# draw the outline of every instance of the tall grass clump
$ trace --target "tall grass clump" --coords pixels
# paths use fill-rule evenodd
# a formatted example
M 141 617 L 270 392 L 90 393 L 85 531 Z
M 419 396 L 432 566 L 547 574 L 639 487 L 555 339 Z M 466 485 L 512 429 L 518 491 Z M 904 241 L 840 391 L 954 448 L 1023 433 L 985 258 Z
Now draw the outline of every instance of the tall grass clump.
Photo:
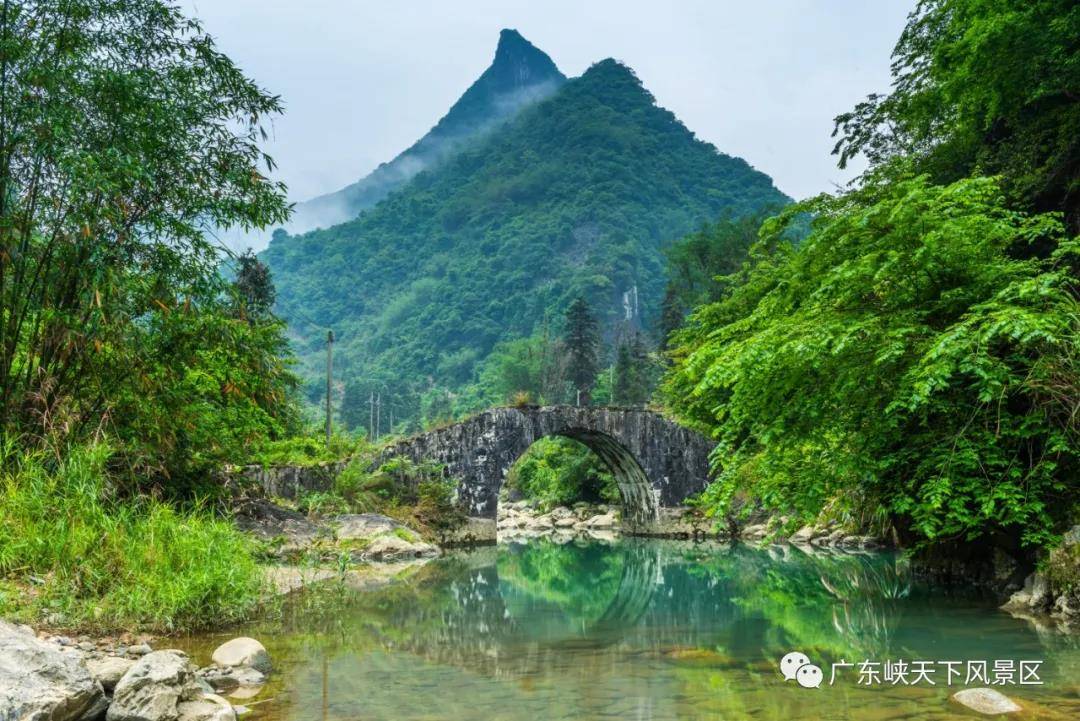
M 137 628 L 162 631 L 183 630 L 232 622 L 250 613 L 260 601 L 263 580 L 254 558 L 254 542 L 204 509 L 180 510 L 150 497 L 116 499 L 108 479 L 109 446 L 102 444 L 76 446 L 58 454 L 20 450 L 14 443 L 0 441 L 0 613 L 28 621 L 101 630 Z

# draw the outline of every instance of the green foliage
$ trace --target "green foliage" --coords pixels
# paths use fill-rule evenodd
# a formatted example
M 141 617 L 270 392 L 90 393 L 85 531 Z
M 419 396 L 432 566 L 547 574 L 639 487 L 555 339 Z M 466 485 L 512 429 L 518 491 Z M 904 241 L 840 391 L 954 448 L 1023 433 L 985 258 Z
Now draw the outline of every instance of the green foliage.
M 657 382 L 659 367 L 650 355 L 642 335 L 635 331 L 627 338 L 623 338 L 617 347 L 615 363 L 611 373 L 612 381 L 610 402 L 615 405 L 624 406 L 636 406 L 643 405 L 648 401 Z
M 667 395 L 682 415 L 715 434 L 720 443 L 714 458 L 719 477 L 703 499 L 716 512 L 745 487 L 770 506 L 809 519 L 837 496 L 856 509 L 885 505 L 903 532 L 916 540 L 971 539 L 1003 532 L 1030 544 L 1046 544 L 1077 491 L 1080 466 L 1076 403 L 1080 382 L 1078 369 L 1077 240 L 1066 238 L 1059 217 L 1009 211 L 994 179 L 976 178 L 936 187 L 924 176 L 871 183 L 837 198 L 824 197 L 794 208 L 765 224 L 751 261 L 722 301 L 699 308 L 677 337 L 676 367 L 665 383 Z M 811 235 L 796 249 L 783 238 L 785 229 L 802 210 L 815 214 Z
M 327 447 L 325 436 L 314 429 L 310 429 L 304 434 L 291 435 L 284 438 L 264 441 L 258 444 L 245 462 L 266 466 L 288 465 L 293 466 L 305 466 L 333 462 L 371 452 L 371 445 L 364 439 L 341 433 L 332 434 L 330 443 Z
M 219 52 L 198 25 L 163 0 L 72 0 L 59 3 L 7 3 L 2 16 L 3 46 L 0 56 L 0 263 L 0 430 L 18 435 L 27 446 L 58 436 L 69 442 L 105 432 L 117 444 L 113 470 L 125 469 L 139 484 L 164 486 L 168 492 L 187 492 L 206 478 L 211 467 L 242 455 L 248 442 L 286 432 L 295 418 L 287 398 L 294 380 L 281 356 L 285 349 L 281 324 L 269 317 L 253 318 L 247 292 L 225 281 L 220 251 L 204 234 L 205 227 L 262 226 L 287 219 L 284 188 L 259 172 L 273 162 L 259 150 L 263 119 L 280 111 L 279 100 L 260 89 Z
M 563 344 L 567 358 L 566 378 L 575 390 L 575 402 L 588 403 L 598 373 L 600 340 L 597 320 L 593 316 L 586 300 L 579 295 L 566 311 Z
M 519 338 L 498 342 L 480 366 L 477 382 L 469 388 L 459 404 L 464 410 L 473 411 L 494 405 L 509 403 L 517 405 L 524 398 L 533 403 L 554 404 L 573 402 L 577 399 L 570 377 L 571 355 L 562 341 L 551 337 L 546 320 L 537 333 L 527 338 Z
M 857 154 L 865 154 L 876 167 L 899 157 L 916 164 L 917 172 L 930 174 L 936 183 L 947 183 L 969 175 L 1000 174 L 1010 198 L 1035 211 L 1062 210 L 1074 232 L 1080 228 L 1080 148 L 1077 138 L 1080 113 L 1080 6 L 1072 0 L 922 0 L 909 20 L 893 54 L 893 92 L 884 96 L 871 96 L 851 112 L 838 116 L 836 128 L 841 137 L 836 147 L 842 165 Z
M 344 499 L 350 511 L 363 513 L 374 512 L 388 503 L 403 500 L 407 492 L 409 482 L 415 480 L 415 472 L 411 465 L 401 467 L 405 461 L 393 460 L 372 471 L 368 471 L 371 461 L 363 458 L 356 458 L 336 477 L 334 484 L 334 493 Z
M 379 449 L 369 445 L 361 445 L 353 452 L 351 461 L 336 475 L 330 491 L 309 493 L 301 499 L 298 505 L 300 510 L 312 515 L 323 516 L 347 513 L 383 513 L 408 523 L 414 523 L 429 531 L 443 531 L 458 527 L 465 521 L 465 514 L 456 502 L 456 480 L 445 477 L 443 465 L 432 462 L 416 463 L 406 458 L 396 457 L 375 465 Z
M 406 400 L 396 418 L 433 422 L 458 415 L 476 396 L 469 397 L 478 369 L 499 342 L 542 335 L 543 319 L 560 317 L 575 297 L 585 297 L 605 332 L 622 316 L 621 294 L 637 284 L 646 324 L 654 323 L 664 287 L 663 246 L 722 213 L 743 214 L 786 201 L 765 175 L 695 139 L 672 114 L 658 107 L 631 71 L 613 61 L 604 61 L 564 85 L 553 97 L 533 106 L 411 182 L 353 221 L 296 237 L 277 236 L 262 257 L 272 267 L 278 288 L 278 309 L 302 336 L 296 341 L 310 402 L 323 398 L 324 332 L 303 326 L 307 319 L 333 328 L 340 339 L 335 355 L 340 378 L 387 386 L 384 392 Z M 362 420 L 367 395 L 359 395 Z
M 268 266 L 259 260 L 252 251 L 249 249 L 236 258 L 237 265 L 236 276 L 234 283 L 237 296 L 241 300 L 244 311 L 256 318 L 264 318 L 269 314 L 276 298 L 276 292 Z
M 0 612 L 34 622 L 49 617 L 56 623 L 106 630 L 139 628 L 174 631 L 239 620 L 255 608 L 263 592 L 261 570 L 253 560 L 254 544 L 225 520 L 216 519 L 207 510 L 178 511 L 149 497 L 120 502 L 108 485 L 106 471 L 111 455 L 106 445 L 65 448 L 57 458 L 42 452 L 26 453 L 6 439 L 0 446 L 0 573 L 24 585 L 19 597 L 0 602 Z
M 614 478 L 601 459 L 579 442 L 560 437 L 550 437 L 538 440 L 515 464 L 508 475 L 507 486 L 519 490 L 524 497 L 538 501 L 547 508 L 581 501 L 614 503 L 619 501 L 619 490 Z
M 668 272 L 668 291 L 672 297 L 668 302 L 683 313 L 700 305 L 720 300 L 725 288 L 724 279 L 738 271 L 746 260 L 749 248 L 756 242 L 759 228 L 769 213 L 764 212 L 742 217 L 726 217 L 705 225 L 700 229 L 670 246 L 665 253 Z
M 449 478 L 436 477 L 423 480 L 418 484 L 416 509 L 413 516 L 425 527 L 440 531 L 452 530 L 464 524 L 466 520 L 466 514 L 456 500 L 456 482 Z

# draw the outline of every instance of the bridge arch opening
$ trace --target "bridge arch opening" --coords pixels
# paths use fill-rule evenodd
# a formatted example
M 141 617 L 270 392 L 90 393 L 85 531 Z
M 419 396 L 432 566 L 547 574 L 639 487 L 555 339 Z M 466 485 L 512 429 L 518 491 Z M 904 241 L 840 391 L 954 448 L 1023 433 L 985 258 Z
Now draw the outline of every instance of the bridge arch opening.
M 559 501 L 571 503 L 578 500 L 615 502 L 621 507 L 623 522 L 646 522 L 657 517 L 657 498 L 646 473 L 631 451 L 610 435 L 590 429 L 580 428 L 568 428 L 552 432 L 531 441 L 514 460 L 505 480 L 520 491 L 528 493 L 530 489 L 522 488 L 521 474 L 532 469 L 525 465 L 537 462 L 534 456 L 539 449 L 542 454 L 555 444 L 544 444 L 545 440 L 559 439 L 572 442 L 561 444 L 564 448 L 577 446 L 580 450 L 591 454 L 614 480 L 614 497 L 610 497 L 610 491 L 603 489 L 608 497 L 598 497 L 601 489 L 594 487 L 578 488 L 582 495 L 572 500 L 564 497 Z M 559 469 L 546 468 L 547 471 L 556 470 L 567 473 L 581 473 L 583 469 L 566 467 Z M 567 483 L 590 483 L 587 479 L 571 479 Z M 569 454 L 563 453 L 573 463 L 583 462 Z M 551 454 L 558 464 L 559 453 Z

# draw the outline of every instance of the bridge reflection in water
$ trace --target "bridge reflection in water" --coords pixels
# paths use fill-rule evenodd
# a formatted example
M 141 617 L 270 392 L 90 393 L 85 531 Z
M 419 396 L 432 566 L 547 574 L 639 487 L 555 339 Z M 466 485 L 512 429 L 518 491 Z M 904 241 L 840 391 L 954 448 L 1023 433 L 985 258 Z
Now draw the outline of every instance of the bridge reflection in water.
M 261 707 L 259 718 L 286 721 L 337 719 L 502 719 L 527 721 L 612 718 L 659 719 L 926 718 L 917 711 L 926 703 L 927 689 L 865 690 L 854 685 L 809 696 L 778 680 L 775 663 L 786 652 L 798 648 L 824 665 L 841 659 L 932 658 L 1047 658 L 1047 690 L 1050 704 L 1072 703 L 1052 695 L 1053 679 L 1068 679 L 1080 671 L 1080 652 L 1047 647 L 1044 639 L 980 599 L 946 599 L 912 586 L 904 562 L 889 554 L 808 553 L 790 546 L 762 550 L 685 542 L 629 539 L 611 544 L 537 542 L 472 550 L 439 559 L 398 582 L 371 593 L 346 588 L 301 596 L 278 617 L 241 631 L 265 641 L 276 663 L 272 684 L 260 697 L 277 699 Z

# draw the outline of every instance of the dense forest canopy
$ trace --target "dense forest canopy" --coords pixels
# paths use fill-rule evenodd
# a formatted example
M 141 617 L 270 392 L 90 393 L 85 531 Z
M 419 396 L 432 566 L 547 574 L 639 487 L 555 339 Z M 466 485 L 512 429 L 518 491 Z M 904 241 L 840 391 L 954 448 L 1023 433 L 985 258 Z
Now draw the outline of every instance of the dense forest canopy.
M 669 407 L 721 442 L 713 459 L 717 478 L 700 502 L 709 513 L 723 513 L 736 497 L 749 495 L 800 523 L 829 515 L 895 533 L 912 543 L 993 540 L 981 548 L 1042 547 L 1075 518 L 1080 470 L 1080 248 L 1075 237 L 1080 129 L 1080 6 L 1070 2 L 985 2 L 981 0 L 932 0 L 918 4 L 894 52 L 894 92 L 871 98 L 837 120 L 840 162 L 865 153 L 871 168 L 849 191 L 800 203 L 764 223 L 746 264 L 723 279 L 719 297 L 698 307 L 671 339 L 673 367 L 664 384 Z M 808 236 L 796 246 L 784 234 L 800 212 L 813 216 Z
M 550 335 L 558 335 L 563 314 L 576 296 L 586 298 L 609 343 L 623 324 L 654 331 L 665 286 L 664 247 L 717 216 L 752 214 L 787 201 L 766 176 L 694 137 L 671 113 L 659 107 L 628 67 L 607 59 L 565 84 L 552 98 L 524 109 L 515 119 L 410 183 L 352 222 L 295 237 L 278 234 L 264 255 L 278 286 L 278 310 L 291 324 L 309 383 L 306 391 L 311 402 L 320 398 L 324 327 L 333 327 L 341 342 L 336 351 L 340 376 L 347 382 L 343 408 L 367 404 L 373 392 L 394 405 L 396 419 L 430 418 L 505 399 L 475 385 L 495 344 L 540 333 L 547 318 Z

